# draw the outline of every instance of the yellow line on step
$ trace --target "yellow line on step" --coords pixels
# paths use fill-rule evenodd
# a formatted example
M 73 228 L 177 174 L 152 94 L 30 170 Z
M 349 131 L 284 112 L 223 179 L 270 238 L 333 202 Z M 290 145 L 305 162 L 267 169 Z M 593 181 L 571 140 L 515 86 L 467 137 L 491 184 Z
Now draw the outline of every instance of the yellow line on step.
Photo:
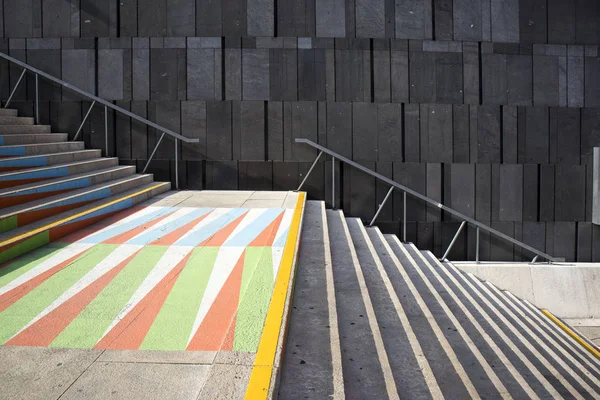
M 292 282 L 292 273 L 297 257 L 299 235 L 305 200 L 305 192 L 300 192 L 298 197 L 289 232 L 272 296 L 251 374 L 245 395 L 245 399 L 254 400 L 264 399 L 268 397 L 272 374 L 282 325 L 289 286 Z M 287 330 L 288 319 L 283 329 Z
M 114 200 L 107 203 L 57 221 L 12 238 L 2 242 L 0 242 L 0 248 L 17 242 L 65 223 L 97 211 L 122 201 L 147 192 L 165 184 L 164 181 L 148 188 Z
M 588 343 L 583 339 L 575 332 L 566 325 L 560 320 L 552 314 L 552 313 L 545 309 L 541 309 L 542 312 L 557 325 L 570 336 L 592 354 L 600 360 L 600 352 Z

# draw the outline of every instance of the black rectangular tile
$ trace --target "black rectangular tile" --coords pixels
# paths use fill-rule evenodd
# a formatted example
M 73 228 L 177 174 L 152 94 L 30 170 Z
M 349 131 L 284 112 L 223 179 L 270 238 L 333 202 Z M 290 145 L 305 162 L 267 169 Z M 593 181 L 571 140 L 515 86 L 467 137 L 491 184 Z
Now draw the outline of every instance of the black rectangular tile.
M 232 106 L 231 102 L 206 102 L 207 124 L 207 152 L 211 159 L 218 160 L 232 160 L 232 128 L 231 124 L 232 118 Z
M 500 208 L 499 217 L 500 221 L 521 221 L 523 214 L 523 192 L 524 188 L 523 179 L 523 166 L 516 164 L 502 164 L 500 167 L 500 177 L 499 190 L 500 196 L 499 200 Z
M 475 164 L 446 164 L 444 167 L 444 197 L 445 205 L 472 218 L 475 216 Z M 444 216 L 445 220 L 454 220 L 450 214 Z
M 398 104 L 378 104 L 377 108 L 377 159 L 381 162 L 390 162 L 397 161 L 401 162 L 403 158 L 402 121 L 402 105 Z
M 586 170 L 585 166 L 577 165 L 556 165 L 555 186 L 555 221 L 585 221 Z
M 194 160 L 198 161 L 208 159 L 207 148 L 207 119 L 206 102 L 202 101 L 184 101 L 181 105 L 181 123 L 182 127 L 181 134 L 187 137 L 200 139 L 198 143 L 181 143 L 183 160 Z
M 453 159 L 452 105 L 448 104 L 422 104 L 420 107 L 420 133 L 421 143 L 420 147 L 421 155 L 421 162 L 429 162 L 452 163 Z

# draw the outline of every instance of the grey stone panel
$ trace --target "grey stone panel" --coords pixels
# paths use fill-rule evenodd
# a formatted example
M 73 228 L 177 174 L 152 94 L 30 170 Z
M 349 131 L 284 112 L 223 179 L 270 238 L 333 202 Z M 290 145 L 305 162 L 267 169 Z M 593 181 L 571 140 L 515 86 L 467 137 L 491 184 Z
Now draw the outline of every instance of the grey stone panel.
M 377 132 L 378 136 L 377 145 L 377 160 L 380 162 L 401 162 L 403 159 L 402 121 L 402 106 L 399 104 L 379 104 L 377 107 Z
M 436 92 L 435 101 L 440 103 L 463 104 L 463 75 L 462 54 L 459 52 L 436 52 L 435 77 L 436 85 L 435 94 Z
M 433 2 L 433 11 L 435 23 L 435 28 L 434 36 L 436 40 L 453 40 L 453 0 L 439 0 Z
M 309 50 L 302 50 L 274 48 L 269 50 L 269 63 L 270 69 L 269 73 L 270 81 L 270 95 L 267 99 L 279 101 L 298 101 L 298 91 L 299 87 L 298 80 L 299 73 L 297 68 L 301 65 L 298 59 L 299 52 L 309 52 L 313 56 L 315 51 Z M 303 69 L 304 78 L 303 82 L 308 85 L 311 81 L 313 86 L 316 86 L 316 76 Z M 315 64 L 309 61 L 307 64 L 314 68 Z M 306 98 L 305 100 L 317 100 L 314 98 Z M 319 83 L 323 84 L 325 80 L 321 80 Z
M 553 242 L 554 246 L 553 253 L 554 257 L 563 257 L 568 260 L 576 260 L 576 222 L 555 222 L 548 225 L 553 225 L 553 235 L 554 233 Z
M 221 53 L 221 49 L 199 48 L 187 48 L 187 98 L 190 100 L 216 100 L 220 99 L 221 92 L 220 87 L 217 87 L 215 83 L 217 75 L 220 76 L 221 72 L 220 63 Z
M 58 40 L 51 40 L 57 44 L 56 49 L 27 50 L 27 62 L 32 66 L 60 79 L 61 75 L 61 53 L 59 49 L 59 45 Z M 61 96 L 61 91 L 59 87 L 40 77 L 39 82 L 39 98 L 41 101 L 52 100 L 60 100 Z M 26 79 L 27 77 L 28 98 L 35 99 L 35 79 L 33 74 L 27 74 Z M 41 39 L 47 42 L 48 39 Z M 29 38 L 28 42 L 32 41 Z M 32 39 L 36 41 L 39 39 Z
M 597 45 L 600 41 L 600 28 L 598 21 L 600 18 L 600 9 L 596 0 L 578 0 L 575 6 L 577 19 L 576 24 L 576 44 L 584 44 Z
M 410 103 L 434 103 L 436 100 L 436 54 L 432 52 L 410 52 L 409 56 L 410 60 Z
M 104 0 L 80 0 L 81 14 L 80 13 L 81 27 L 81 37 L 116 37 L 118 28 L 117 15 L 119 2 L 111 2 Z
M 222 36 L 222 0 L 196 0 L 196 35 L 201 36 Z
M 569 46 L 569 55 L 567 58 L 567 105 L 570 107 L 583 107 L 584 103 L 584 67 L 583 46 Z
M 207 119 L 206 102 L 202 101 L 184 101 L 181 105 L 181 123 L 182 127 L 181 134 L 190 138 L 198 138 L 200 143 L 181 143 L 183 160 L 195 160 L 199 161 L 209 158 L 207 150 Z
M 442 194 L 443 193 L 442 164 L 436 163 L 428 163 L 426 167 L 427 175 L 427 187 L 426 196 L 436 201 L 441 202 L 443 201 Z M 427 205 L 427 221 L 441 221 L 442 211 L 437 206 Z
M 345 16 L 346 38 L 352 38 L 356 37 L 356 31 L 355 4 L 356 0 L 345 0 Z
M 581 140 L 581 119 L 580 109 L 572 108 L 560 108 L 550 108 L 550 163 L 557 164 L 579 164 L 580 160 Z
M 50 104 L 50 123 L 53 132 L 63 132 L 69 134 L 69 141 L 73 138 L 83 118 L 83 107 L 89 107 L 89 104 L 78 101 L 69 102 L 61 101 L 52 101 Z
M 500 207 L 499 212 L 499 217 L 500 221 L 521 221 L 523 214 L 523 165 L 503 164 L 500 167 L 500 177 L 499 190 L 500 194 L 499 203 Z
M 390 54 L 390 50 L 373 50 L 373 80 L 374 102 L 388 103 L 391 102 L 391 75 Z
M 585 164 L 588 163 L 588 159 L 591 155 L 594 147 L 600 146 L 600 109 L 596 108 L 583 108 L 581 111 L 581 164 Z
M 300 183 L 298 169 L 299 163 L 290 162 L 272 161 L 273 168 L 273 191 L 296 190 Z
M 115 113 L 115 146 L 116 156 L 122 159 L 132 159 L 131 152 L 132 148 L 131 127 L 131 119 L 123 114 L 119 113 Z M 116 105 L 130 111 L 131 106 L 129 101 L 117 101 Z
M 353 129 L 352 143 L 353 149 L 353 160 L 360 162 L 373 162 L 377 161 L 378 144 L 376 139 L 378 135 L 377 129 L 378 125 L 377 120 L 378 119 L 377 104 L 371 103 L 353 103 L 352 107 Z
M 119 22 L 120 20 L 119 30 L 120 36 L 127 37 L 133 37 L 137 36 L 138 32 L 138 20 L 137 16 L 138 10 L 138 0 L 128 0 L 126 1 L 121 1 L 119 4 Z
M 206 190 L 238 190 L 238 161 L 206 161 Z
M 538 202 L 539 190 L 538 183 L 539 185 L 539 170 L 538 165 L 530 164 L 523 164 L 523 212 L 522 221 L 538 221 L 539 206 Z
M 194 36 L 196 33 L 196 15 L 195 6 L 196 0 L 166 0 L 166 36 Z
M 345 0 L 315 0 L 316 18 L 316 37 L 346 37 Z
M 96 94 L 96 78 L 95 74 L 96 68 L 96 60 L 94 51 L 85 49 L 72 49 L 70 50 L 62 50 L 61 54 L 62 62 L 62 76 L 65 81 L 81 89 Z M 63 100 L 80 100 L 79 96 L 65 90 L 63 93 Z
M 202 161 L 187 161 L 187 186 L 188 190 L 204 190 L 204 170 Z
M 257 101 L 245 101 L 241 103 L 241 119 L 240 123 L 241 131 L 241 160 L 264 161 L 266 157 L 265 152 L 266 146 L 265 139 L 265 103 Z
M 150 102 L 148 105 L 148 119 L 155 122 L 159 125 L 176 132 L 181 132 L 181 102 L 175 101 L 162 101 L 158 102 Z M 169 135 L 165 135 L 164 139 L 158 147 L 155 157 L 158 159 L 174 159 L 175 143 L 174 138 Z M 148 128 L 148 145 L 150 152 L 154 148 L 162 133 L 158 130 L 152 128 Z
M 239 190 L 264 190 L 268 191 L 273 190 L 273 176 L 272 163 L 263 161 L 239 161 Z
M 393 163 L 393 180 L 420 193 L 426 193 L 427 188 L 426 181 L 427 172 L 425 163 Z M 407 221 L 426 221 L 427 205 L 420 200 L 407 195 Z M 399 220 L 403 218 L 403 196 L 399 194 L 394 196 L 394 219 Z
M 372 218 L 376 211 L 376 183 L 375 178 L 361 171 L 351 167 L 347 172 L 349 175 L 349 201 L 348 214 L 366 220 Z M 368 168 L 375 169 L 375 162 L 367 162 L 363 164 Z M 346 201 L 344 201 L 344 207 L 346 210 Z
M 559 106 L 559 57 L 549 56 L 533 55 L 533 69 L 534 105 L 550 105 Z
M 124 70 L 126 66 L 124 63 L 124 53 L 128 50 L 120 49 L 98 49 L 98 96 L 109 100 L 122 100 L 125 98 L 124 93 Z M 130 68 L 128 64 L 126 68 Z
M 506 55 L 502 54 L 481 54 L 482 64 L 482 100 L 483 104 L 507 104 L 508 87 L 507 84 L 507 74 Z
M 43 21 L 42 25 L 43 29 L 42 36 L 51 38 L 66 37 L 80 37 L 80 0 L 47 0 L 42 3 L 42 15 Z
M 225 51 L 225 96 L 224 100 L 241 100 L 242 96 L 242 57 L 241 48 L 226 48 Z
M 421 144 L 420 148 L 421 154 L 421 162 L 429 162 L 452 163 L 453 159 L 453 134 L 452 130 L 453 126 L 452 105 L 446 104 L 424 104 L 420 106 L 420 123 L 421 125 L 420 130 Z
M 554 221 L 555 201 L 555 166 L 551 165 L 540 165 L 540 182 L 539 186 L 540 190 L 539 199 L 540 204 L 539 207 L 539 221 Z
M 497 163 L 501 162 L 501 149 L 500 114 L 500 107 L 496 106 L 482 106 L 477 108 L 477 129 L 476 134 L 477 140 L 476 159 L 470 161 L 480 163 Z
M 463 82 L 464 86 L 463 93 L 464 104 L 479 104 L 480 100 L 480 73 L 479 50 L 478 43 L 474 42 L 463 42 Z
M 352 154 L 352 108 L 351 103 L 335 102 L 337 103 L 328 103 L 327 108 L 327 145 L 331 150 L 339 153 L 343 156 L 351 158 Z
M 148 149 L 148 126 L 138 121 L 132 120 L 131 123 L 132 159 L 144 159 L 150 156 Z M 133 101 L 131 104 L 131 111 L 135 114 L 146 119 L 148 117 L 147 110 L 147 101 Z
M 418 104 L 405 104 L 404 107 L 404 162 L 420 162 L 420 108 Z
M 600 106 L 600 57 L 585 57 L 585 107 L 596 107 Z
M 549 109 L 546 107 L 535 107 L 525 108 L 519 107 L 518 115 L 519 133 L 519 163 L 549 163 Z
M 394 194 L 393 192 L 382 209 L 378 217 L 377 221 L 389 221 L 393 220 L 393 211 L 394 203 L 393 201 L 394 195 L 398 195 L 399 191 Z M 378 162 L 376 165 L 376 172 L 390 179 L 393 179 L 393 162 Z M 381 181 L 378 180 L 376 183 L 376 204 L 381 204 L 386 196 L 389 190 L 389 186 Z
M 275 0 L 277 3 L 277 32 L 278 36 L 289 37 L 311 37 L 315 35 L 316 14 L 315 12 L 316 8 L 315 0 Z M 335 5 L 328 6 L 332 15 L 329 16 L 334 19 L 338 17 L 338 10 L 334 8 L 339 4 L 336 1 Z M 339 35 L 327 35 L 326 32 L 322 35 L 316 36 L 326 36 L 330 37 Z
M 339 49 L 336 42 L 335 58 L 336 62 L 335 67 L 335 79 L 336 101 L 371 101 L 371 93 L 370 86 L 371 82 L 370 75 L 370 52 L 366 50 L 354 48 L 355 49 Z
M 522 55 L 506 55 L 507 68 L 506 69 L 507 74 L 506 78 L 507 88 L 507 99 L 505 104 L 521 106 L 525 106 L 532 105 L 533 99 L 533 84 L 532 59 L 530 56 Z
M 504 106 L 502 109 L 502 163 L 516 164 L 518 161 L 518 119 L 517 121 L 518 114 L 517 107 L 511 106 Z
M 318 106 L 316 102 L 296 102 L 292 103 L 283 103 L 290 106 L 284 108 L 284 159 L 298 161 L 313 161 L 317 155 L 317 151 L 307 146 L 298 145 L 293 141 L 297 138 L 306 138 L 313 141 L 318 141 L 318 118 L 317 114 Z M 351 126 L 348 137 L 348 145 L 351 145 Z M 348 118 L 351 116 L 351 110 L 349 110 Z M 332 142 L 328 142 L 329 147 Z
M 283 104 L 280 102 L 269 101 L 267 105 L 267 112 L 268 118 L 267 127 L 268 125 L 267 134 L 267 159 L 275 161 L 283 161 L 284 142 L 283 119 Z
M 475 164 L 447 164 L 444 169 L 444 200 L 446 205 L 472 218 L 475 216 Z M 445 215 L 445 220 L 453 220 L 454 218 L 449 215 Z
M 246 0 L 229 0 L 227 1 L 222 1 L 222 16 L 223 24 L 222 26 L 223 36 L 247 36 L 247 15 Z
M 375 38 L 382 38 L 386 37 L 385 20 L 385 0 L 355 0 L 356 35 L 356 37 Z
M 454 40 L 479 41 L 483 40 L 482 29 L 482 2 L 486 0 L 453 0 L 453 18 Z
M 34 37 L 42 37 L 42 15 L 41 0 L 11 0 L 4 3 L 4 29 L 5 37 L 15 38 Z
M 548 0 L 548 43 L 559 43 L 563 44 L 576 43 L 577 7 L 569 2 L 558 0 Z
M 133 39 L 132 60 L 132 96 L 133 100 L 150 100 L 150 59 L 149 40 L 146 38 Z
M 577 250 L 576 261 L 581 262 L 592 262 L 592 224 L 588 222 L 579 222 L 577 225 Z
M 206 102 L 207 124 L 207 153 L 212 160 L 232 160 L 232 128 L 231 124 L 232 118 L 232 106 L 231 102 Z
M 186 84 L 186 53 L 185 49 L 169 48 L 153 48 L 150 52 L 150 99 L 154 101 L 185 100 Z
M 146 0 L 143 7 L 138 7 L 138 35 L 146 37 L 167 36 L 167 6 L 168 0 Z
M 452 130 L 453 159 L 452 161 L 456 163 L 469 163 L 470 159 L 470 153 L 469 149 L 470 143 L 469 109 L 467 105 L 452 105 L 453 113 Z
M 428 39 L 432 38 L 432 19 L 433 13 L 431 1 L 421 0 L 412 0 L 400 1 L 396 0 L 395 9 L 396 38 L 403 39 Z
M 519 0 L 490 0 L 491 14 L 491 40 L 494 42 L 519 42 Z
M 519 30 L 520 42 L 525 43 L 546 43 L 547 39 L 547 8 L 546 1 L 542 2 L 534 0 L 520 0 L 519 5 Z
M 247 0 L 247 27 L 249 36 L 274 36 L 274 2 L 277 0 Z
M 586 167 L 581 165 L 556 165 L 555 186 L 556 193 L 555 200 L 555 221 L 585 221 L 586 197 Z
M 297 50 L 297 77 L 294 75 L 286 77 L 286 81 L 290 87 L 288 92 L 290 97 L 284 100 L 293 100 L 294 88 L 297 79 L 297 99 L 302 101 L 309 100 L 314 100 L 323 101 L 327 100 L 327 81 L 326 58 L 326 49 L 313 49 L 309 50 Z M 287 69 L 290 73 L 294 72 L 294 67 L 290 64 Z M 286 49 L 283 51 L 290 54 L 294 53 L 294 50 Z
M 243 100 L 268 100 L 270 96 L 269 58 L 269 50 L 265 49 L 242 49 L 242 96 Z
M 391 73 L 391 98 L 393 103 L 409 102 L 409 66 L 408 51 L 404 50 L 396 50 L 392 49 L 390 53 Z
M 500 261 L 514 261 L 514 248 L 513 244 L 502 239 L 496 236 L 490 236 L 490 259 Z M 514 222 L 492 222 L 491 227 L 509 236 L 514 237 Z

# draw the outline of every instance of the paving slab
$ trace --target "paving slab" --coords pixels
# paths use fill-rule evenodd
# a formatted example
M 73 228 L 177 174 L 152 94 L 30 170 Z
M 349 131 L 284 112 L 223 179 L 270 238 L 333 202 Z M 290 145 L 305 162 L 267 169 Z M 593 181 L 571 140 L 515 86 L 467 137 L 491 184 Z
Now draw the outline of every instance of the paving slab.
M 244 365 L 230 365 L 216 364 L 211 368 L 210 373 L 203 388 L 197 399 L 232 400 L 243 399 L 245 394 L 247 385 L 252 371 L 252 367 Z

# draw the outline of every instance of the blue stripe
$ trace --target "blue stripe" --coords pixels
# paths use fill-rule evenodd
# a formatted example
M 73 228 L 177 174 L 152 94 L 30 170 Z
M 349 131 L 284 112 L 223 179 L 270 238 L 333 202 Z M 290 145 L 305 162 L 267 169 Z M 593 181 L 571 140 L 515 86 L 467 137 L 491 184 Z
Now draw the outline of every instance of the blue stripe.
M 264 229 L 276 219 L 284 210 L 282 209 L 266 209 L 263 213 L 256 218 L 253 222 L 236 235 L 225 242 L 223 246 L 248 246 L 256 237 L 262 233 Z
M 133 201 L 130 197 L 129 199 L 125 199 L 109 206 L 80 217 L 62 224 L 58 226 L 60 226 L 77 222 L 81 221 L 98 216 L 115 211 L 117 211 L 132 207 L 133 205 Z
M 25 154 L 25 147 L 23 146 L 19 146 L 15 147 L 8 147 L 0 148 L 0 156 L 24 156 Z
M 94 200 L 102 199 L 110 196 L 111 195 L 109 187 L 104 189 L 98 190 L 90 193 L 86 193 L 81 195 L 76 196 L 72 198 L 53 203 L 35 209 L 38 210 L 52 208 L 70 204 Z
M 174 245 L 187 246 L 196 246 L 212 236 L 229 223 L 249 210 L 246 209 L 233 209 L 207 225 L 198 231 L 193 232 L 177 241 Z
M 286 240 L 288 236 L 289 232 L 289 227 L 280 237 L 273 245 L 273 247 L 285 247 Z
M 4 136 L 0 136 L 0 146 L 4 145 Z
M 54 168 L 45 170 L 38 171 L 15 173 L 7 176 L 1 177 L 0 175 L 0 181 L 20 180 L 25 179 L 46 178 L 59 177 L 68 175 L 68 171 L 67 167 L 62 167 L 58 168 Z
M 24 159 L 0 159 L 0 168 L 4 167 L 8 167 L 41 166 L 47 166 L 47 159 L 44 155 L 40 157 L 35 157 Z
M 123 224 L 89 236 L 80 241 L 82 243 L 100 243 L 131 230 L 165 214 L 166 214 L 174 209 L 166 206 L 165 208 L 161 208 L 148 214 L 142 216 L 135 219 L 130 222 Z
M 180 227 L 205 214 L 213 210 L 210 208 L 201 208 L 193 211 L 166 224 L 160 226 L 159 228 L 148 231 L 137 236 L 126 242 L 126 244 L 141 245 L 145 245 L 158 239 L 170 233 Z
M 74 189 L 86 187 L 90 185 L 89 178 L 85 177 L 86 178 L 81 178 L 70 181 L 58 183 L 40 187 L 33 188 L 28 190 L 17 192 L 12 192 L 5 197 L 10 197 L 19 195 L 23 195 L 39 193 L 43 193 L 51 191 L 64 190 Z

